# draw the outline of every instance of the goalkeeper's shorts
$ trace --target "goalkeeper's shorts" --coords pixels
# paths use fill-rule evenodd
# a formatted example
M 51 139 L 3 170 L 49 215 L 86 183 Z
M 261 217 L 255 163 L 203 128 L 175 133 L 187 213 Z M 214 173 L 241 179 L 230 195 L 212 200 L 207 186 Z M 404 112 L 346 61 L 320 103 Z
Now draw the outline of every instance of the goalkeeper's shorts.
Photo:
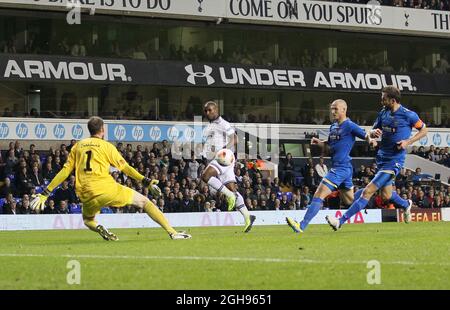
M 83 204 L 82 213 L 84 217 L 93 217 L 100 212 L 103 207 L 123 207 L 132 204 L 134 195 L 134 190 L 130 188 L 117 183 L 105 185 L 100 189 L 85 191 L 79 194 L 80 199 Z

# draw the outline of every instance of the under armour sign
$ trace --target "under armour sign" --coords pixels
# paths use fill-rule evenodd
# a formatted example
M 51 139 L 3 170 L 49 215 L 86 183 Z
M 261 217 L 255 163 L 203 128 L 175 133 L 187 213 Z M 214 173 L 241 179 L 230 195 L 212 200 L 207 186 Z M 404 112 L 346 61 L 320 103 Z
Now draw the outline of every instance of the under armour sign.
M 197 85 L 197 80 L 201 79 L 206 81 L 207 85 L 211 85 L 215 83 L 214 79 L 211 75 L 213 71 L 212 67 L 205 65 L 203 65 L 204 71 L 202 72 L 194 72 L 193 67 L 192 63 L 191 65 L 184 66 L 186 71 L 189 75 L 187 78 L 187 82 L 193 85 Z

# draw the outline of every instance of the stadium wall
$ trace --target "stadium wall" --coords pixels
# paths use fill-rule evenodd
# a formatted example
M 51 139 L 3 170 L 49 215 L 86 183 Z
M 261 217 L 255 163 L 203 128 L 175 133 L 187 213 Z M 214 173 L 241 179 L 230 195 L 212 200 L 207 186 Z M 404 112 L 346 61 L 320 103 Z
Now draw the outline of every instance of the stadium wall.
M 0 215 L 0 231 L 15 230 L 48 230 L 71 229 L 85 229 L 82 218 L 80 214 L 66 214 L 64 215 Z M 175 227 L 197 227 L 220 226 L 243 226 L 242 215 L 238 212 L 203 212 L 199 213 L 167 213 L 165 214 L 171 224 Z M 109 228 L 145 228 L 160 227 L 145 214 L 139 213 L 137 214 L 100 214 L 97 218 L 99 222 Z M 297 210 L 293 211 L 259 211 L 252 213 L 258 216 L 254 225 L 285 225 L 285 219 L 287 216 L 295 218 L 303 218 L 306 212 L 305 210 Z M 351 219 L 351 223 L 359 224 L 366 223 L 381 223 L 382 218 L 382 214 L 381 210 L 367 210 L 367 214 L 364 212 L 360 212 Z M 342 216 L 344 210 L 321 210 L 318 215 L 311 222 L 311 224 L 326 224 L 325 215 Z

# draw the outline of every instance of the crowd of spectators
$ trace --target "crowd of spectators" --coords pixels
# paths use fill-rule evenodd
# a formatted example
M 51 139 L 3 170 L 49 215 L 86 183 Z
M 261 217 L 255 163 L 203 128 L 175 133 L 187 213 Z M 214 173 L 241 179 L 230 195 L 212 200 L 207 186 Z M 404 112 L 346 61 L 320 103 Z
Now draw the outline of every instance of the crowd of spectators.
M 166 141 L 148 146 L 138 145 L 134 150 L 132 145 L 120 143 L 116 146 L 127 162 L 145 176 L 158 179 L 163 195 L 158 198 L 151 196 L 146 188 L 140 183 L 127 177 L 118 170 L 112 169 L 110 174 L 119 183 L 132 188 L 153 200 L 156 205 L 164 212 L 196 212 L 227 211 L 226 202 L 223 197 L 210 194 L 208 186 L 200 180 L 200 176 L 205 167 L 205 162 L 196 158 L 176 160 L 171 157 L 171 145 Z M 323 158 L 316 160 L 308 159 L 300 169 L 289 153 L 281 162 L 279 169 L 280 178 L 272 179 L 260 171 L 257 163 L 250 161 L 239 161 L 235 169 L 237 184 L 249 210 L 292 210 L 305 209 L 311 201 L 314 192 L 329 168 Z M 66 160 L 71 148 L 77 141 L 73 140 L 68 145 L 62 144 L 56 148 L 51 147 L 48 151 L 37 151 L 35 145 L 30 145 L 29 150 L 24 150 L 18 141 L 9 143 L 9 148 L 1 152 L 0 161 L 0 174 L 2 182 L 0 188 L 0 214 L 29 214 L 34 212 L 29 207 L 31 196 L 42 191 L 61 168 Z M 420 169 L 413 173 L 403 169 L 396 180 L 396 188 L 403 197 L 412 199 L 416 206 L 425 208 L 434 207 L 450 207 L 449 187 L 441 185 L 423 185 L 420 178 L 422 175 Z M 75 193 L 75 177 L 71 176 L 56 189 L 48 200 L 44 213 L 51 214 L 80 213 L 82 206 Z M 376 163 L 355 170 L 354 178 L 355 190 L 368 184 L 376 171 Z M 104 207 L 102 213 L 134 213 L 143 211 L 132 206 L 121 208 Z M 325 206 L 329 208 L 341 208 L 337 192 L 327 198 Z M 369 204 L 370 208 L 392 208 L 392 205 L 385 205 L 379 196 L 375 196 Z M 432 157 L 432 152 L 427 156 Z
M 437 208 L 450 207 L 450 194 L 449 187 L 439 182 L 433 180 L 432 176 L 422 173 L 421 168 L 418 168 L 414 171 L 406 169 L 402 169 L 395 179 L 395 187 L 399 195 L 405 199 L 411 199 L 414 207 L 425 208 Z M 357 184 L 357 188 L 366 186 L 374 176 L 376 169 L 376 164 L 372 164 L 372 166 L 368 167 L 362 165 L 356 172 L 355 184 Z M 392 209 L 396 207 L 391 203 L 387 203 L 381 199 L 381 195 L 376 195 L 369 201 L 369 207 L 374 208 Z
M 411 54 L 415 57 L 403 57 L 402 61 L 390 57 L 391 52 L 387 53 L 387 57 L 381 57 L 382 51 L 388 51 L 387 47 L 370 51 L 348 51 L 350 42 L 343 45 L 337 45 L 337 59 L 331 61 L 324 49 L 314 45 L 308 46 L 294 46 L 280 42 L 272 44 L 279 46 L 279 52 L 265 47 L 255 47 L 255 42 L 251 41 L 255 35 L 249 34 L 250 39 L 244 39 L 240 42 L 224 40 L 224 47 L 212 49 L 206 44 L 185 45 L 176 43 L 167 43 L 155 48 L 154 39 L 150 34 L 148 38 L 143 37 L 130 44 L 127 40 L 106 40 L 96 34 L 90 39 L 86 36 L 72 38 L 62 37 L 53 44 L 49 44 L 45 31 L 41 32 L 31 32 L 25 42 L 19 40 L 20 36 L 16 34 L 12 34 L 4 40 L 0 41 L 0 53 L 21 54 L 39 54 L 62 55 L 81 57 L 89 56 L 98 57 L 128 58 L 138 60 L 205 62 L 269 66 L 292 66 L 317 69 L 330 68 L 345 70 L 366 70 L 390 72 L 409 72 L 444 74 L 448 74 L 450 70 L 447 54 L 443 48 L 439 59 L 432 63 L 426 60 L 425 54 L 418 52 Z M 448 7 L 449 0 L 416 0 L 425 8 L 435 8 L 437 3 L 442 4 L 444 9 Z M 347 2 L 366 3 L 366 0 L 345 1 Z M 405 1 L 406 6 L 416 2 L 414 1 Z M 158 39 L 166 42 L 167 38 L 158 38 Z
M 421 168 L 418 168 L 413 172 L 407 169 L 402 169 L 395 181 L 395 187 L 399 194 L 405 199 L 411 199 L 414 206 L 424 208 L 433 208 L 450 207 L 450 194 L 449 187 L 433 180 L 432 176 L 422 173 Z M 321 156 L 315 163 L 311 158 L 307 159 L 303 167 L 296 165 L 289 152 L 284 159 L 280 162 L 279 172 L 282 185 L 287 185 L 299 190 L 294 193 L 294 198 L 305 190 L 309 193 L 314 193 L 322 177 L 327 173 L 329 168 Z M 362 165 L 354 171 L 353 180 L 355 187 L 355 191 L 366 186 L 376 174 L 377 166 L 375 162 L 369 165 Z M 369 208 L 394 208 L 395 206 L 382 200 L 380 195 L 374 195 L 369 203 Z M 336 191 L 326 199 L 325 205 L 330 208 L 341 208 L 340 201 Z M 436 151 L 433 147 L 429 154 L 430 158 L 435 155 Z M 447 154 L 442 156 L 449 157 L 448 148 L 442 149 Z M 300 200 L 300 206 L 305 206 Z M 441 151 L 436 152 L 441 154 Z
M 418 147 L 414 146 L 411 151 L 411 154 L 417 155 L 423 158 L 428 159 L 436 163 L 441 164 L 449 168 L 450 168 L 450 158 L 449 147 L 444 147 L 442 148 L 431 145 L 430 147 L 426 147 L 422 146 Z

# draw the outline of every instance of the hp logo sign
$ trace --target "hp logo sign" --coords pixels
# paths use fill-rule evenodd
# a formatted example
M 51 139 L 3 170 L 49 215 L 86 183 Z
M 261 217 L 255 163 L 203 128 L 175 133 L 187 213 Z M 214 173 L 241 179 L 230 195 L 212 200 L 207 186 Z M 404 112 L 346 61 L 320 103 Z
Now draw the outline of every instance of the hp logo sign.
M 120 125 L 118 125 L 114 130 L 114 135 L 117 140 L 123 140 L 125 138 L 126 134 L 126 130 L 124 126 Z
M 56 124 L 53 129 L 53 133 L 55 137 L 55 138 L 59 139 L 63 139 L 63 138 L 65 134 L 65 129 L 63 125 L 61 124 Z
M 440 146 L 442 141 L 441 135 L 439 133 L 435 133 L 433 136 L 433 144 L 436 146 Z
M 0 123 L 0 138 L 6 138 L 8 136 L 9 132 L 9 126 L 5 123 Z
M 195 133 L 194 129 L 190 127 L 186 127 L 186 129 L 184 131 L 184 137 L 187 142 L 190 142 L 194 140 L 195 138 L 196 133 Z
M 81 125 L 77 124 L 72 127 L 72 135 L 75 140 L 78 140 L 82 138 L 83 134 L 83 129 Z
M 170 127 L 167 132 L 168 139 L 172 141 L 177 140 L 179 135 L 179 130 L 175 127 Z
M 186 71 L 189 75 L 187 78 L 187 82 L 193 85 L 196 85 L 196 79 L 200 78 L 202 79 L 206 79 L 207 86 L 215 83 L 215 81 L 211 74 L 213 70 L 210 66 L 204 65 L 204 71 L 202 72 L 195 72 L 193 71 L 193 67 L 192 65 L 188 65 L 184 67 Z
M 426 145 L 428 141 L 428 137 L 426 136 L 425 136 L 419 140 L 420 145 L 424 146 Z
M 160 128 L 156 126 L 152 126 L 154 127 L 151 127 L 149 132 L 150 138 L 153 141 L 159 141 L 161 137 L 162 133 Z
M 134 140 L 138 141 L 142 140 L 144 135 L 144 131 L 142 127 L 140 126 L 134 126 L 132 130 L 132 136 Z
M 47 133 L 47 129 L 45 125 L 43 124 L 37 124 L 35 127 L 35 134 L 37 138 L 41 139 L 45 138 Z
M 16 127 L 16 133 L 18 137 L 18 138 L 23 139 L 27 136 L 28 132 L 28 128 L 26 124 L 22 123 L 19 123 Z

